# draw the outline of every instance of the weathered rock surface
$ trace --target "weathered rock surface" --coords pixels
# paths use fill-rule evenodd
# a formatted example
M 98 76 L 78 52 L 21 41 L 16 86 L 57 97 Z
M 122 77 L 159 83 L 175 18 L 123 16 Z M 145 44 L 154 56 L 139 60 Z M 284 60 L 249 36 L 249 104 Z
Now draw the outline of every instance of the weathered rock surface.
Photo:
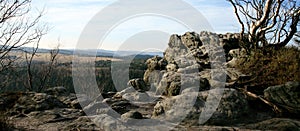
M 149 89 L 146 84 L 145 81 L 139 78 L 135 79 L 133 79 L 128 82 L 128 86 L 131 86 L 136 90 L 140 92 L 144 92 L 149 90 Z
M 182 123 L 192 126 L 198 125 L 201 112 L 203 111 L 205 107 L 209 106 L 209 104 L 219 104 L 215 112 L 211 109 L 206 112 L 214 112 L 212 116 L 205 124 L 214 125 L 229 125 L 233 123 L 236 123 L 241 120 L 245 118 L 249 112 L 248 104 L 245 96 L 237 91 L 233 89 L 225 89 L 223 95 L 222 94 L 220 103 L 218 103 L 218 98 L 215 96 L 209 100 L 213 103 L 206 102 L 208 95 L 214 95 L 214 94 L 209 91 L 203 91 L 198 93 L 196 92 L 191 92 L 173 97 L 169 99 L 166 99 L 160 102 L 155 105 L 153 114 L 153 118 L 161 119 L 171 121 L 177 121 L 177 120 L 185 117 Z
M 137 108 L 136 106 L 130 103 L 131 102 L 127 100 L 122 98 L 107 98 L 102 101 L 98 101 L 96 100 L 87 106 L 82 109 L 89 115 L 95 115 L 101 113 L 106 113 L 110 111 L 110 110 L 114 110 L 115 113 L 123 114 L 135 108 Z
M 131 119 L 129 118 L 134 119 L 143 119 L 143 117 L 141 113 L 136 111 L 130 111 L 126 113 L 122 115 L 121 114 L 121 119 Z
M 19 128 L 23 130 L 63 130 L 86 129 L 88 130 L 97 129 L 101 130 L 90 120 L 86 120 L 82 121 L 85 114 L 78 103 L 76 103 L 80 100 L 76 98 L 75 94 L 71 94 L 67 92 L 63 87 L 56 87 L 58 88 L 49 89 L 44 93 L 27 92 L 25 93 L 5 93 L 0 95 L 0 99 L 1 111 L 9 111 L 5 114 L 10 117 L 9 118 L 10 123 L 13 123 L 15 128 Z
M 246 55 L 246 50 L 244 49 L 233 49 L 229 51 L 228 56 L 229 57 L 228 60 L 231 60 L 227 62 L 227 66 L 230 67 L 235 67 L 238 63 L 236 62 L 240 59 L 244 58 Z
M 197 74 L 183 74 L 176 72 L 168 72 L 166 73 L 165 73 L 158 87 L 157 86 L 156 94 L 162 95 L 173 96 L 179 95 L 181 91 L 187 88 L 196 87 L 200 88 L 197 90 L 201 91 L 210 89 L 210 86 L 208 81 L 206 78 L 202 78 Z
M 65 108 L 68 106 L 62 102 L 55 97 L 54 96 L 43 93 L 27 93 L 27 94 L 20 96 L 17 101 L 15 101 L 13 108 L 15 113 L 22 113 L 27 114 L 33 111 L 37 111 L 46 110 L 57 108 Z
M 300 114 L 300 83 L 298 82 L 288 82 L 287 84 L 269 87 L 265 90 L 264 91 L 264 97 L 268 100 L 277 104 L 281 105 L 281 107 L 286 109 L 287 110 L 291 113 Z
M 148 67 L 144 74 L 144 75 L 143 79 L 147 86 L 149 86 L 150 90 L 156 90 L 155 88 L 157 87 L 166 69 L 168 62 L 164 59 L 160 57 L 156 56 L 152 58 L 151 58 L 146 61 L 147 67 Z

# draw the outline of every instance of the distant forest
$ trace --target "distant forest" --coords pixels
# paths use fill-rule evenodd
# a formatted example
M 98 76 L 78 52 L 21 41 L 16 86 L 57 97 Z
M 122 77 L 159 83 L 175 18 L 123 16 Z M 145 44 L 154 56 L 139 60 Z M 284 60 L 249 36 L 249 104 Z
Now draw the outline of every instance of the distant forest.
M 4 71 L 0 74 L 0 80 L 2 81 L 0 84 L 0 92 L 13 91 L 26 91 L 26 87 L 28 82 L 27 75 L 26 71 L 27 71 L 26 67 L 19 67 L 15 68 L 11 68 Z M 58 86 L 62 86 L 66 88 L 71 92 L 74 92 L 73 82 L 72 75 L 72 62 L 66 63 L 57 63 L 49 75 L 45 85 L 46 89 Z M 116 91 L 112 78 L 111 73 L 111 60 L 101 60 L 95 62 L 95 73 L 98 86 L 101 92 L 105 92 Z M 145 63 L 149 57 L 140 57 L 133 59 L 130 64 L 129 71 L 129 79 L 138 78 L 142 78 L 147 67 Z M 42 73 L 44 67 L 42 62 L 36 62 L 32 64 L 34 68 L 33 73 L 34 78 L 33 79 L 33 86 L 35 87 L 41 84 L 40 76 L 39 78 L 39 73 Z M 116 62 L 116 65 L 123 64 L 121 60 L 120 62 Z

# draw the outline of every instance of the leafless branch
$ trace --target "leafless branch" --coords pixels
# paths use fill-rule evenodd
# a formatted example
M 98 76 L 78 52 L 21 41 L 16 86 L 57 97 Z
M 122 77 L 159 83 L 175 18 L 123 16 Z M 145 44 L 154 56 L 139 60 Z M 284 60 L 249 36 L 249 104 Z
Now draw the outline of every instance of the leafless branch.
M 295 0 L 228 0 L 231 4 L 233 6 L 234 12 L 239 22 L 242 27 L 242 33 L 247 32 L 248 37 L 248 41 L 253 45 L 248 48 L 253 48 L 274 47 L 272 46 L 278 47 L 282 47 L 286 45 L 290 42 L 297 31 L 297 27 L 299 20 L 300 12 L 299 1 Z
M 234 0 L 228 0 L 233 6 L 234 7 L 234 11 L 238 20 L 242 27 L 241 36 L 242 37 L 243 37 L 245 30 L 245 26 L 238 13 L 237 5 L 236 7 L 235 5 L 237 4 L 232 1 Z
M 25 45 L 32 44 L 40 40 L 41 37 L 46 34 L 48 28 L 44 25 L 40 26 L 39 23 L 43 13 L 41 12 L 34 18 L 28 15 L 31 10 L 30 4 L 32 0 L 1 0 L 0 3 L 0 64 L 1 62 L 0 68 L 0 72 L 6 68 L 10 67 L 14 62 L 14 60 L 9 58 L 14 55 L 13 51 L 19 49 Z
M 50 73 L 51 73 L 56 63 L 57 57 L 57 56 L 59 53 L 59 45 L 60 47 L 59 43 L 56 48 L 51 50 L 50 50 L 49 54 L 50 52 L 50 58 L 49 62 L 50 61 L 46 68 L 46 71 L 42 74 L 41 74 L 42 76 L 40 78 L 40 84 L 38 90 L 38 92 L 41 92 L 45 87 L 47 79 L 50 77 Z

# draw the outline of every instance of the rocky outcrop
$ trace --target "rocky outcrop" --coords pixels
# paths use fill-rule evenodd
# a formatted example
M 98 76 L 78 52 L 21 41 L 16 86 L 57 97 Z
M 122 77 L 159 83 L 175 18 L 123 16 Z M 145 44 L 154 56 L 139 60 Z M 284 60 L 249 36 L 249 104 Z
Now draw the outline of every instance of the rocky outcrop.
M 143 78 L 138 78 L 130 80 L 124 90 L 117 92 L 113 92 L 103 93 L 94 99 L 90 99 L 86 94 L 75 94 L 68 92 L 65 88 L 61 87 L 49 88 L 43 93 L 36 93 L 32 92 L 22 93 L 8 93 L 0 95 L 0 111 L 9 110 L 8 114 L 17 127 L 21 127 L 27 130 L 33 129 L 36 130 L 221 130 L 269 130 L 299 130 L 300 127 L 299 120 L 288 118 L 272 118 L 275 116 L 270 110 L 259 110 L 252 106 L 257 106 L 256 100 L 250 99 L 242 93 L 240 88 L 236 88 L 240 81 L 247 80 L 249 77 L 235 69 L 236 61 L 244 56 L 246 52 L 239 45 L 239 35 L 228 33 L 223 35 L 209 32 L 188 32 L 182 35 L 172 35 L 168 43 L 169 47 L 165 51 L 163 57 L 156 56 L 145 61 L 148 67 Z M 299 115 L 299 82 L 290 82 L 284 85 L 270 87 L 264 91 L 264 96 L 258 96 L 278 105 L 294 114 Z M 24 125 L 24 121 L 29 122 Z
M 175 96 L 179 94 L 183 89 L 195 86 L 199 86 L 199 91 L 207 90 L 216 86 L 225 85 L 221 82 L 231 82 L 236 80 L 240 76 L 235 76 L 231 79 L 232 74 L 241 74 L 239 71 L 232 69 L 225 71 L 226 64 L 226 58 L 230 50 L 240 48 L 238 45 L 239 34 L 229 34 L 221 35 L 209 32 L 201 32 L 200 34 L 193 32 L 188 32 L 181 36 L 179 35 L 171 35 L 168 45 L 170 46 L 165 50 L 163 58 L 156 56 L 150 59 L 148 59 L 146 63 L 148 67 L 144 75 L 144 79 L 145 83 L 149 86 L 150 90 L 156 90 L 156 94 L 161 94 L 169 96 Z M 227 58 L 230 60 L 235 61 L 238 56 L 233 55 L 232 58 Z M 218 71 L 214 69 L 222 69 Z M 223 50 L 224 47 L 227 50 Z
M 226 57 L 227 55 L 223 49 L 224 45 L 229 50 L 239 47 L 234 45 L 228 45 L 232 41 L 237 41 L 238 37 L 237 35 L 230 35 L 228 34 L 219 36 L 218 34 L 207 32 L 202 32 L 198 34 L 194 32 L 188 32 L 181 36 L 177 35 L 171 35 L 169 42 L 169 46 L 164 53 L 164 57 L 162 58 L 156 56 L 148 60 L 147 61 L 148 68 L 144 76 L 144 81 L 149 85 L 151 85 L 151 89 L 156 90 L 156 94 L 162 94 L 168 96 L 174 96 L 179 95 L 181 91 L 187 88 L 194 87 L 198 87 L 200 91 L 208 90 L 215 87 L 220 86 L 224 86 L 226 82 L 230 82 L 234 81 L 238 78 L 241 73 L 233 68 L 226 72 Z M 238 75 L 238 76 L 233 76 L 233 74 Z
M 245 57 L 246 51 L 239 46 L 239 34 L 232 34 L 228 33 L 223 35 L 207 32 L 202 32 L 198 34 L 194 32 L 188 32 L 183 35 L 172 35 L 168 43 L 169 47 L 165 50 L 163 59 L 157 56 L 147 60 L 148 68 L 144 76 L 144 81 L 146 81 L 147 85 L 151 85 L 152 92 L 154 88 L 156 95 L 160 95 L 167 96 L 167 98 L 157 102 L 152 113 L 152 119 L 166 120 L 172 122 L 179 122 L 184 125 L 194 126 L 199 124 L 212 125 L 234 125 L 245 122 L 249 122 L 248 118 L 255 119 L 250 122 L 256 122 L 261 120 L 270 118 L 270 113 L 257 112 L 252 108 L 248 102 L 248 98 L 239 91 L 232 89 L 224 89 L 224 87 L 230 88 L 236 86 L 241 81 L 247 80 L 249 77 L 243 74 L 234 68 L 237 64 L 237 60 Z M 210 112 L 214 112 L 210 118 L 210 119 L 202 123 L 199 120 L 203 111 Z M 215 109 L 211 108 L 211 110 L 206 109 L 211 103 L 207 102 L 208 98 L 210 100 L 219 100 L 220 103 L 213 103 L 220 105 Z M 224 94 L 218 94 L 222 97 L 218 99 L 218 95 L 208 97 L 213 90 L 223 90 Z M 159 61 L 164 61 L 162 65 Z
M 75 94 L 70 93 L 63 87 L 54 87 L 56 88 L 46 90 L 45 93 L 26 92 L 12 93 L 4 93 L 0 95 L 0 101 L 1 111 L 7 111 L 6 115 L 9 116 L 10 123 L 14 124 L 14 127 L 19 128 L 23 130 L 63 130 L 86 129 L 90 130 L 95 129 L 100 129 L 89 119 L 82 120 L 86 117 L 84 112 L 81 108 L 82 105 L 79 104 L 78 101 L 83 101 L 83 103 L 88 103 L 90 100 L 84 95 L 78 95 L 78 100 Z

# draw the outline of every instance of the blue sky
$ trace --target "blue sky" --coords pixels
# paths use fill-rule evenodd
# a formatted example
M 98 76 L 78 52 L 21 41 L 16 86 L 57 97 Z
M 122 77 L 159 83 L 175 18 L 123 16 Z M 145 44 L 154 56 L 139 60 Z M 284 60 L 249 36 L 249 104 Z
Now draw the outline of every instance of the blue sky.
M 77 42 L 83 29 L 94 16 L 103 9 L 116 1 L 117 0 L 33 0 L 32 7 L 40 10 L 45 7 L 45 14 L 42 20 L 47 23 L 51 29 L 41 42 L 41 48 L 53 48 L 59 39 L 61 46 L 60 48 L 68 49 L 72 49 L 76 48 Z M 230 5 L 226 0 L 183 0 L 198 10 L 207 20 L 213 28 L 214 31 L 218 33 L 235 32 L 239 32 L 239 26 L 233 13 L 232 7 Z M 162 26 L 170 27 L 174 26 L 174 30 L 169 30 L 162 28 L 160 30 L 166 30 L 165 33 L 168 34 L 172 34 L 176 33 L 181 34 L 189 30 L 187 30 L 176 25 L 169 21 L 162 19 L 149 16 L 141 18 L 131 19 L 120 24 L 108 35 L 102 46 L 96 47 L 109 50 L 117 50 L 128 36 L 125 35 L 131 32 L 138 31 L 141 29 L 139 27 L 147 28 L 153 26 Z M 124 50 L 131 50 L 129 49 L 140 50 L 133 47 L 137 45 L 127 46 Z M 96 48 L 88 45 L 87 44 L 86 48 L 92 49 Z M 160 42 L 167 44 L 167 39 Z M 156 48 L 165 48 L 165 46 L 161 47 Z M 200 33 L 200 30 L 195 31 Z M 189 17 L 188 13 L 186 17 Z

